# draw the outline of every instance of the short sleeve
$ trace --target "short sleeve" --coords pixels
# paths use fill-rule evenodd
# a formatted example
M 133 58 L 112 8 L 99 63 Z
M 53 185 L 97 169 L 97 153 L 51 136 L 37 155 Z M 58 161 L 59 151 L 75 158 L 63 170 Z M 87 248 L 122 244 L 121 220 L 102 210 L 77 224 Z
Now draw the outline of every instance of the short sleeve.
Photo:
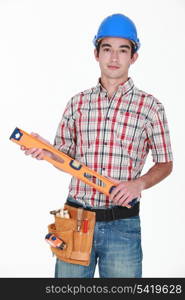
M 65 153 L 73 158 L 75 157 L 76 149 L 76 139 L 75 122 L 73 114 L 73 105 L 72 98 L 68 103 L 64 112 L 61 120 L 58 126 L 56 134 L 54 141 L 54 147 L 58 149 L 60 151 Z
M 157 103 L 157 108 L 153 110 L 152 118 L 150 122 L 150 126 L 148 128 L 148 138 L 149 148 L 151 149 L 152 153 L 153 161 L 157 163 L 173 161 L 173 156 L 171 146 L 170 135 L 165 111 L 163 106 L 161 103 Z

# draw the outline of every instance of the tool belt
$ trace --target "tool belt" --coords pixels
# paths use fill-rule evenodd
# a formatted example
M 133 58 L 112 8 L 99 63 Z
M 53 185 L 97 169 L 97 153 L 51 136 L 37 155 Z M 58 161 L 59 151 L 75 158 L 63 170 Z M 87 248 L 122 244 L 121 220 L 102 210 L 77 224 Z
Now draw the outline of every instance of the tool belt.
M 48 229 L 49 233 L 62 240 L 66 246 L 63 250 L 56 247 L 51 246 L 51 250 L 56 256 L 60 260 L 65 262 L 87 266 L 90 264 L 90 259 L 93 241 L 94 229 L 96 221 L 110 221 L 118 219 L 128 218 L 139 214 L 139 203 L 136 203 L 133 207 L 129 209 L 125 207 L 117 206 L 111 208 L 103 209 L 83 208 L 83 220 L 88 220 L 88 227 L 86 228 L 86 232 L 83 232 L 83 227 L 82 225 L 78 231 L 78 209 L 83 207 L 80 204 L 69 201 L 68 200 L 64 206 L 64 210 L 67 210 L 71 218 L 66 218 L 55 215 L 55 223 L 49 224 Z
M 82 226 L 78 232 L 77 229 L 77 217 L 78 209 L 74 207 L 65 204 L 64 209 L 68 211 L 70 216 L 69 219 L 60 217 L 55 215 L 55 223 L 48 225 L 48 231 L 64 241 L 67 247 L 62 250 L 51 246 L 51 251 L 55 254 L 57 258 L 65 262 L 87 266 L 89 266 L 92 247 L 94 231 L 95 223 L 95 212 L 91 212 L 86 210 L 83 211 L 83 219 L 88 219 L 88 225 L 87 232 L 83 233 Z

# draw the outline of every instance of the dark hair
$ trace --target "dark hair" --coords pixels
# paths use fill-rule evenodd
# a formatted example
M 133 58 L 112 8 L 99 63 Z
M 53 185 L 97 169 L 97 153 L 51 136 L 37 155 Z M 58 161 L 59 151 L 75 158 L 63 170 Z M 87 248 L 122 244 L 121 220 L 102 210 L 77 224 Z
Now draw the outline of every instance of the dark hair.
M 133 43 L 133 42 L 130 41 L 131 47 L 131 58 L 132 58 L 134 54 L 136 51 L 135 52 L 135 47 Z M 102 40 L 100 40 L 97 45 L 96 48 L 97 52 L 97 56 L 99 56 L 100 48 L 100 47 Z

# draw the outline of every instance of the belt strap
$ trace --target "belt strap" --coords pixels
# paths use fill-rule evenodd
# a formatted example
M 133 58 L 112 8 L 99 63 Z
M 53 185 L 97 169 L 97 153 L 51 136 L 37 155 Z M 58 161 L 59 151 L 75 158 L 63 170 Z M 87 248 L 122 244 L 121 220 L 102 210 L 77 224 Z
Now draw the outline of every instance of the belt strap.
M 114 221 L 112 220 L 127 218 L 137 216 L 139 215 L 139 202 L 138 202 L 131 208 L 124 207 L 120 206 L 116 206 L 111 208 L 103 209 L 84 208 L 82 205 L 74 203 L 68 200 L 66 202 L 67 205 L 72 206 L 77 208 L 82 207 L 86 210 L 92 211 L 96 213 L 96 220 L 97 222 L 106 221 Z

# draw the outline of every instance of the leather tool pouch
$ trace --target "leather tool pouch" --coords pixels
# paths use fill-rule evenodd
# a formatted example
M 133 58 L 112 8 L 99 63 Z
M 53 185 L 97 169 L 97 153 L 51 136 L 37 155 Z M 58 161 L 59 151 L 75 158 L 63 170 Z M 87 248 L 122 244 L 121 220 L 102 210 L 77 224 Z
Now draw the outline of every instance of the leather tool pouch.
M 49 233 L 53 233 L 56 236 L 63 240 L 67 245 L 66 249 L 62 250 L 51 246 L 51 250 L 56 256 L 59 259 L 66 262 L 88 266 L 90 262 L 90 258 L 91 254 L 93 239 L 95 223 L 95 212 L 84 210 L 83 213 L 83 219 L 88 219 L 88 229 L 85 234 L 82 230 L 82 225 L 80 231 L 77 231 L 77 208 L 68 205 L 64 205 L 64 209 L 67 209 L 70 215 L 70 219 L 55 216 L 55 223 L 49 225 L 48 228 Z

